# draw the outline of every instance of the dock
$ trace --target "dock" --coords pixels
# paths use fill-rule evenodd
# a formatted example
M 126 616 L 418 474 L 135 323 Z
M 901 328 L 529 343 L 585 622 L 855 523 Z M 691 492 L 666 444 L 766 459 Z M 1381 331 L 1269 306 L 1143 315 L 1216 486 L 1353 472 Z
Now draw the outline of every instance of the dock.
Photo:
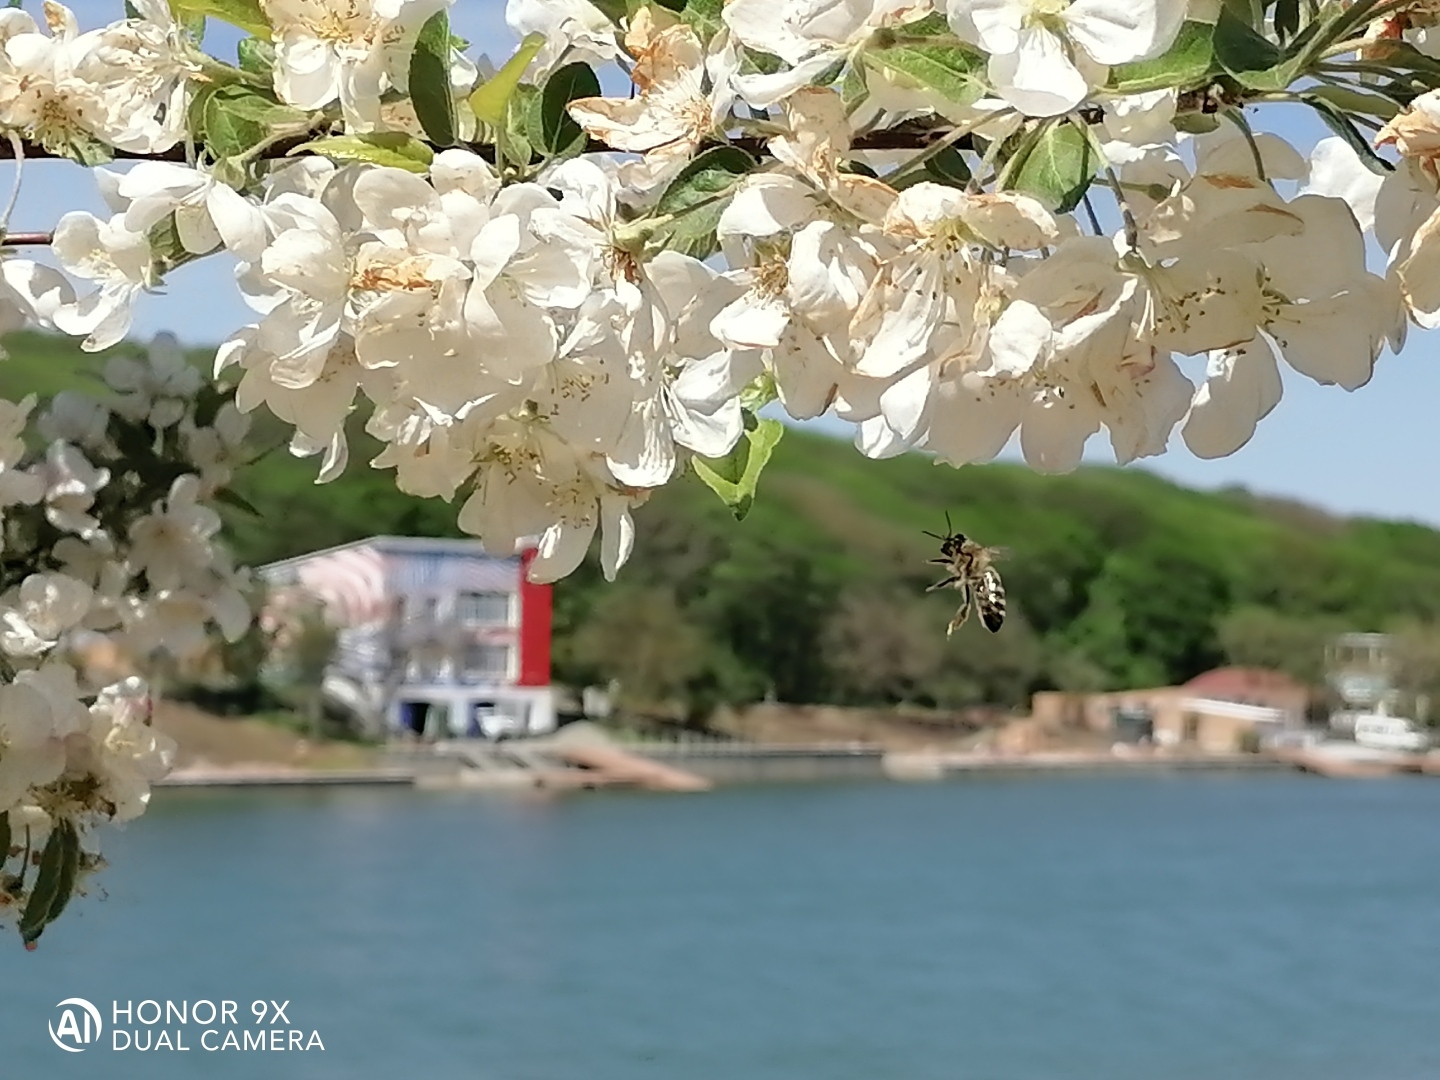
M 1406 774 L 1419 775 L 1440 775 L 1440 753 L 1423 754 L 1372 750 L 1346 743 L 1331 743 L 1277 753 L 1281 760 L 1302 771 L 1325 777 L 1349 779 L 1374 779 Z
M 1406 774 L 1440 776 L 1440 751 L 1424 754 L 1372 751 L 1349 744 L 1323 744 L 1254 753 L 1169 752 L 1118 747 L 1110 750 L 1001 753 L 990 751 L 890 751 L 873 744 L 762 744 L 701 738 L 664 741 L 618 742 L 599 729 L 575 725 L 549 737 L 496 742 L 468 739 L 388 747 L 380 767 L 348 770 L 306 769 L 281 764 L 221 767 L 198 764 L 176 771 L 154 786 L 164 788 L 296 788 L 394 786 L 457 790 L 534 790 L 567 791 L 624 788 L 677 793 L 706 791 L 717 785 L 862 780 L 938 781 L 968 776 L 1019 774 L 1103 774 L 1188 771 L 1299 771 L 1328 778 L 1365 779 Z
M 174 771 L 168 776 L 154 783 L 153 787 L 172 788 L 290 788 L 348 786 L 413 786 L 415 775 L 402 769 L 383 768 L 352 770 L 301 769 L 282 767 L 267 768 L 256 766 L 227 768 L 194 767 Z

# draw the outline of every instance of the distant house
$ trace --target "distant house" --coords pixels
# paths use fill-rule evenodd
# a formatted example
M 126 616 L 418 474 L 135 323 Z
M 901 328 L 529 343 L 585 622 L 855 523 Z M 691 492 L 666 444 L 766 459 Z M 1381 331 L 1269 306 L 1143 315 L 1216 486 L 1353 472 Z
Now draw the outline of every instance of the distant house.
M 511 556 L 488 555 L 478 541 L 380 536 L 269 564 L 259 571 L 270 587 L 264 618 L 283 635 L 300 604 L 318 602 L 337 631 L 336 647 L 325 681 L 326 698 L 355 714 L 372 734 L 435 738 L 545 733 L 556 727 L 555 700 L 550 678 L 551 587 L 529 583 L 525 575 L 534 550 Z
M 1042 724 L 1078 726 L 1099 732 L 1112 732 L 1122 741 L 1141 730 L 1157 743 L 1216 752 L 1229 752 L 1251 743 L 1269 744 L 1283 741 L 1303 727 L 1311 690 L 1282 673 L 1261 669 L 1226 667 L 1207 672 L 1180 686 L 1085 694 L 1044 692 L 1033 695 L 1032 713 Z
M 1221 667 L 1199 675 L 1185 683 L 1182 688 L 1195 697 L 1276 709 L 1302 719 L 1312 697 L 1311 689 L 1283 672 L 1260 668 L 1234 667 Z

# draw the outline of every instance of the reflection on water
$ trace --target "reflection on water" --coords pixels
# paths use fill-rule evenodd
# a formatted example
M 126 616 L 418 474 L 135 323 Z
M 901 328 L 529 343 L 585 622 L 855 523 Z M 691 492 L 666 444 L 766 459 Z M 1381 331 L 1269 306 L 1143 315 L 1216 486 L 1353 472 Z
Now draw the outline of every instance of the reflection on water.
M 162 792 L 153 815 L 111 839 L 106 902 L 82 901 L 29 956 L 10 942 L 0 1006 L 1 1076 L 325 1078 L 413 1077 L 495 1080 L 930 1080 L 1422 1080 L 1440 1075 L 1435 989 L 1440 970 L 1433 914 L 1440 896 L 1440 784 L 1419 779 L 1346 784 L 1292 776 L 982 779 L 941 785 L 853 785 L 732 789 L 696 797 L 608 794 L 558 800 L 434 795 L 390 790 L 250 795 Z M 56 1001 L 72 995 L 96 1001 L 160 999 L 288 1000 L 291 1026 L 320 1032 L 322 1052 L 60 1052 L 45 1031 Z

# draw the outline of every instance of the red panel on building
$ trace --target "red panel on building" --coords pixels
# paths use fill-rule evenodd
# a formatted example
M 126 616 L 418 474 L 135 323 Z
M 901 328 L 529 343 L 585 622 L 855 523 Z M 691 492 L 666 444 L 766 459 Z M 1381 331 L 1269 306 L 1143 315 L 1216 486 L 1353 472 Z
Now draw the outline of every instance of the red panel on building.
M 549 686 L 551 677 L 552 585 L 530 583 L 528 570 L 537 553 L 535 549 L 527 549 L 522 554 L 519 592 L 520 604 L 519 675 L 517 684 L 523 686 Z

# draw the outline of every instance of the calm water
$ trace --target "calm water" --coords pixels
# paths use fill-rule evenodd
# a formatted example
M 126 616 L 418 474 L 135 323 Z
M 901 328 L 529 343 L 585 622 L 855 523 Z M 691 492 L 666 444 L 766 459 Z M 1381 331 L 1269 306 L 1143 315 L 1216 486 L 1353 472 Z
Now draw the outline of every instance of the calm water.
M 1440 783 L 1422 780 L 1343 783 L 1291 776 L 970 780 L 942 785 L 850 785 L 736 789 L 700 796 L 599 795 L 555 801 L 443 796 L 391 791 L 245 796 L 163 793 L 152 816 L 112 839 L 107 901 L 86 900 L 31 954 L 4 940 L 0 994 L 0 1077 L 412 1078 L 416 1080 L 969 1080 L 1436 1080 L 1440 1066 Z M 67 996 L 88 997 L 108 1013 L 110 999 L 238 999 L 245 1020 L 251 999 L 289 999 L 289 1026 L 320 1032 L 325 1052 L 134 1053 L 101 1048 L 68 1055 L 52 1045 L 45 1026 Z

